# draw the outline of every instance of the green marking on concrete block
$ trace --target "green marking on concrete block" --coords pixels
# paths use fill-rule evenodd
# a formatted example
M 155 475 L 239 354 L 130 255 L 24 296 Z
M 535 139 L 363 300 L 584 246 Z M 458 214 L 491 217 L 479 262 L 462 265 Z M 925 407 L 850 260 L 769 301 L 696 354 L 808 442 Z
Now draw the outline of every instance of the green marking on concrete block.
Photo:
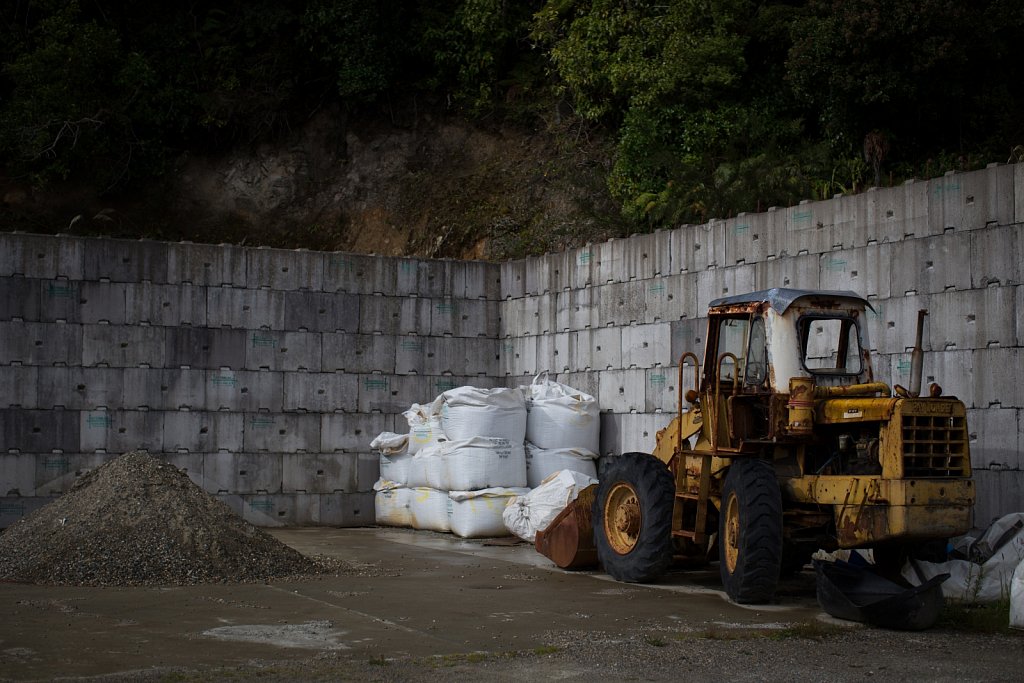
M 250 508 L 263 512 L 271 512 L 274 508 L 274 504 L 272 500 L 268 499 L 261 500 L 256 500 L 250 501 Z
M 436 305 L 436 310 L 440 313 L 450 313 L 454 312 L 454 304 L 450 303 L 440 303 Z
M 421 341 L 403 341 L 399 344 L 401 349 L 407 351 L 422 351 L 424 347 L 424 343 Z
M 69 460 L 65 457 L 58 458 L 49 458 L 45 459 L 43 464 L 44 470 L 49 471 L 66 472 L 69 468 Z
M 400 261 L 400 269 L 404 272 L 412 272 L 416 270 L 416 264 L 411 261 Z
M 961 188 L 960 182 L 950 182 L 946 183 L 935 183 L 933 186 L 933 193 L 939 196 L 948 193 L 957 193 Z
M 454 389 L 456 387 L 456 383 L 451 380 L 438 380 L 435 384 L 437 391 L 442 392 Z
M 272 427 L 274 424 L 274 418 L 262 416 L 252 416 L 250 420 L 250 425 L 254 428 L 258 428 L 263 429 Z
M 884 304 L 874 304 L 872 308 L 868 308 L 868 315 L 873 318 L 879 319 L 883 318 L 884 312 Z
M 667 383 L 667 378 L 665 374 L 653 374 L 649 376 L 650 385 L 658 387 L 662 387 Z
M 253 348 L 266 347 L 276 347 L 278 343 L 277 338 L 257 334 L 253 334 L 251 339 Z
M 507 353 L 513 353 L 514 351 L 514 344 L 510 342 L 505 342 L 502 347 L 504 352 Z
M 751 225 L 743 223 L 745 224 L 736 224 L 734 227 L 734 234 L 739 235 L 748 233 L 750 229 Z
M 75 294 L 73 285 L 59 285 L 50 283 L 47 288 L 47 295 L 52 298 L 64 298 L 68 299 L 73 298 Z
M 812 221 L 813 217 L 812 211 L 808 210 L 803 211 L 795 211 L 792 216 L 793 225 L 810 225 Z
M 666 288 L 664 283 L 654 283 L 649 286 L 648 291 L 651 293 L 664 293 Z
M 237 380 L 234 376 L 228 375 L 216 374 L 210 377 L 211 383 L 216 386 L 228 386 L 233 387 L 237 385 Z
M 911 361 L 908 359 L 900 359 L 897 363 L 897 369 L 900 374 L 903 375 L 907 374 L 911 368 Z
M 826 269 L 830 271 L 846 271 L 847 261 L 842 259 L 830 258 L 826 264 Z
M 112 418 L 107 415 L 89 415 L 86 419 L 86 424 L 89 429 L 109 429 L 112 425 Z
M 588 250 L 588 252 L 581 252 L 578 256 L 578 263 L 581 265 L 588 265 L 591 261 L 591 254 Z
M 353 268 L 353 264 L 351 260 L 347 258 L 339 257 L 334 257 L 331 262 L 334 266 L 345 272 L 350 272 Z
M 372 379 L 368 378 L 364 380 L 364 388 L 368 390 L 387 390 L 388 386 L 388 379 L 385 378 L 381 379 Z
M 10 503 L 4 502 L 0 502 L 0 515 L 10 515 L 25 516 L 25 504 L 21 502 Z

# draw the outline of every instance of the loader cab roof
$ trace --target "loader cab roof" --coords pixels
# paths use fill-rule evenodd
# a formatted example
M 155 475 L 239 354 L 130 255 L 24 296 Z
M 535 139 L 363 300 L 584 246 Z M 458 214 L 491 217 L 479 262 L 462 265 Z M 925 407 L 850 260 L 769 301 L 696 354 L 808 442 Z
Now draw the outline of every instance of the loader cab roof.
M 710 301 L 710 309 L 740 305 L 768 303 L 773 310 L 780 315 L 784 314 L 787 309 L 796 302 L 802 299 L 830 299 L 837 303 L 852 303 L 862 305 L 873 310 L 870 303 L 864 298 L 855 292 L 847 290 L 836 291 L 828 290 L 810 290 L 783 288 L 774 288 L 749 293 L 720 298 Z

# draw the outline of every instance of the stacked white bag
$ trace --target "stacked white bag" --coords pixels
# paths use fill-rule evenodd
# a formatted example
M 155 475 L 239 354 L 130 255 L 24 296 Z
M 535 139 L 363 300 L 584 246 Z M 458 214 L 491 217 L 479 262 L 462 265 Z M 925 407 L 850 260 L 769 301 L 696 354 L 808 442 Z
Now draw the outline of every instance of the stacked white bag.
M 568 386 L 548 379 L 547 371 L 536 376 L 527 390 L 529 397 L 526 438 L 528 485 L 533 489 L 555 472 L 566 469 L 596 478 L 596 461 L 600 438 L 600 415 L 598 403 L 594 397 Z
M 378 522 L 438 531 L 452 531 L 463 537 L 508 535 L 501 517 L 504 506 L 513 497 L 526 492 L 526 457 L 523 445 L 526 427 L 526 406 L 520 389 L 480 389 L 472 387 L 461 387 L 445 392 L 429 405 L 414 404 L 404 415 L 411 429 L 402 448 L 397 447 L 398 435 L 387 433 L 380 435 L 372 445 L 380 450 L 382 482 L 377 482 Z M 408 515 L 392 508 L 407 503 Z M 396 493 L 398 488 L 406 488 L 410 494 Z

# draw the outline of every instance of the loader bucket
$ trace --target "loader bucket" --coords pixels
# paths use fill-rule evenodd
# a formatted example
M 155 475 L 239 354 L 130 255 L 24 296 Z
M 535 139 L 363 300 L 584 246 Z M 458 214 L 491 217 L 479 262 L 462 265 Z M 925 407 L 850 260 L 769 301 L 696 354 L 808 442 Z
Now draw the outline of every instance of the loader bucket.
M 832 562 L 814 561 L 817 578 L 817 596 L 819 603 L 827 613 L 837 618 L 865 623 L 878 627 L 901 630 L 924 630 L 935 624 L 943 608 L 942 582 L 949 578 L 949 574 L 940 574 L 919 586 L 909 587 L 901 585 L 882 577 L 865 567 L 856 566 L 843 562 Z
M 538 552 L 552 560 L 556 566 L 565 569 L 582 569 L 596 566 L 598 562 L 596 548 L 594 544 L 591 510 L 596 491 L 596 484 L 581 490 L 576 499 L 564 508 L 546 529 L 537 532 L 535 539 L 535 547 Z

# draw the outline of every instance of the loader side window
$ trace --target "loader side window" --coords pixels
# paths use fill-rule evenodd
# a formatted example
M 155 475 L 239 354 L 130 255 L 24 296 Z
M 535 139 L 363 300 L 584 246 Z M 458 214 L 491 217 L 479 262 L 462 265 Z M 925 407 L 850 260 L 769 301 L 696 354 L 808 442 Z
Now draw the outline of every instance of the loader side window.
M 800 319 L 800 335 L 803 354 L 803 362 L 806 369 L 815 374 L 838 375 L 859 375 L 862 371 L 862 357 L 857 324 L 852 318 L 846 317 L 829 318 L 823 317 L 806 316 Z
M 722 382 L 732 382 L 738 373 L 742 374 L 744 366 L 748 332 L 750 325 L 750 318 L 722 318 L 719 324 L 717 354 L 720 359 L 724 353 L 731 353 L 738 361 L 740 366 L 738 369 L 732 357 L 722 358 L 720 380 Z
M 747 359 L 747 363 L 744 382 L 747 386 L 756 387 L 763 385 L 766 379 L 768 363 L 765 323 L 763 318 L 758 317 L 753 320 L 750 330 L 750 338 Z

